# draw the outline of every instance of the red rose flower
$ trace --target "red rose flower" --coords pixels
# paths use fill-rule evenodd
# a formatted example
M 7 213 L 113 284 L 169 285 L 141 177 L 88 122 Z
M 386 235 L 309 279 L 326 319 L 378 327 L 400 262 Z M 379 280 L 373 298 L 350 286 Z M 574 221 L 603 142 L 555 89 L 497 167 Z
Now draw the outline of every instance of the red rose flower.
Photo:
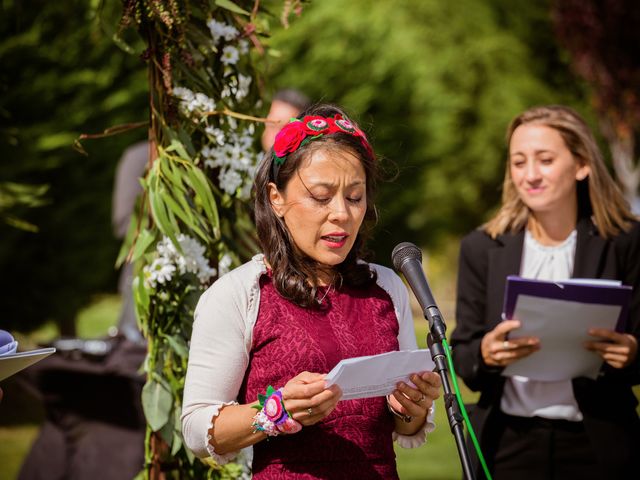
M 273 148 L 277 157 L 284 157 L 298 149 L 300 144 L 307 136 L 307 134 L 304 123 L 299 121 L 294 121 L 284 126 L 276 136 Z

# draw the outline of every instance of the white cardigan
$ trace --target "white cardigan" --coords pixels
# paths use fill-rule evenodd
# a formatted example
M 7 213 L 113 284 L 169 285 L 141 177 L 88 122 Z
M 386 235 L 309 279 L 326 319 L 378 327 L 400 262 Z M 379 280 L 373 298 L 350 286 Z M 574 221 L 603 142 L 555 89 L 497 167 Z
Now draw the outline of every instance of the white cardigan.
M 196 306 L 184 392 L 182 416 L 182 432 L 186 446 L 201 458 L 210 456 L 220 464 L 226 463 L 235 457 L 239 452 L 217 455 L 209 441 L 208 430 L 212 427 L 214 419 L 224 406 L 237 403 L 237 397 L 249 362 L 253 329 L 258 315 L 260 300 L 259 278 L 266 272 L 262 254 L 258 254 L 249 261 L 220 278 L 202 294 Z M 375 264 L 369 264 L 377 272 L 377 284 L 390 295 L 399 324 L 398 342 L 400 350 L 417 349 L 407 290 L 400 278 L 391 269 Z M 425 424 L 416 434 L 410 436 L 394 433 L 393 438 L 401 447 L 412 448 L 422 445 L 426 439 L 426 434 L 435 428 L 432 410 Z

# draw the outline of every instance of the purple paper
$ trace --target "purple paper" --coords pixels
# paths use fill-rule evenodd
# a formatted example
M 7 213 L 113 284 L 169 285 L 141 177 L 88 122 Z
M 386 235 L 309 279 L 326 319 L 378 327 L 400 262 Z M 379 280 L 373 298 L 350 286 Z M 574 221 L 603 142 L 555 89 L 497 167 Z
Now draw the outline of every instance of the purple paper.
M 530 279 L 510 274 L 507 278 L 503 308 L 503 318 L 512 319 L 518 296 L 523 295 L 591 304 L 610 305 L 620 305 L 621 309 L 616 326 L 616 331 L 623 332 L 626 324 L 632 291 L 632 287 L 623 285 L 609 285 L 597 284 L 594 278 L 594 284 L 583 283 L 577 284 L 566 282 L 558 282 Z

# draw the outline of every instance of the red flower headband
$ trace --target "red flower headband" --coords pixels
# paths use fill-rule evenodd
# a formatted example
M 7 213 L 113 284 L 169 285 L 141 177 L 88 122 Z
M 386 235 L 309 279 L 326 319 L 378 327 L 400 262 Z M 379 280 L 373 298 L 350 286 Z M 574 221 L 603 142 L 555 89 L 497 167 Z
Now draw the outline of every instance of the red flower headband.
M 321 137 L 325 135 L 336 133 L 345 133 L 358 138 L 371 157 L 374 158 L 373 150 L 369 144 L 365 135 L 361 130 L 356 127 L 347 119 L 338 114 L 334 117 L 310 116 L 305 116 L 302 120 L 298 119 L 292 119 L 288 124 L 283 127 L 277 135 L 273 147 L 273 158 L 274 162 L 277 166 L 281 166 L 289 155 L 310 141 Z

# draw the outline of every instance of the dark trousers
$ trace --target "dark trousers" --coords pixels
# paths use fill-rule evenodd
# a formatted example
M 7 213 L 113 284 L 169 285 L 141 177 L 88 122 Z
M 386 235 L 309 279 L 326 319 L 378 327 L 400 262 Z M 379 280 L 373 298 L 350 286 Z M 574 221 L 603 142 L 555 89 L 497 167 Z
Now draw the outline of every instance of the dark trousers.
M 497 480 L 540 480 L 544 479 L 555 480 L 575 479 L 586 480 L 601 480 L 607 478 L 606 472 L 602 472 L 596 461 L 595 452 L 581 422 L 573 422 L 562 420 L 551 420 L 538 417 L 526 418 L 497 413 L 492 420 L 496 422 L 494 440 L 489 457 L 493 478 Z

